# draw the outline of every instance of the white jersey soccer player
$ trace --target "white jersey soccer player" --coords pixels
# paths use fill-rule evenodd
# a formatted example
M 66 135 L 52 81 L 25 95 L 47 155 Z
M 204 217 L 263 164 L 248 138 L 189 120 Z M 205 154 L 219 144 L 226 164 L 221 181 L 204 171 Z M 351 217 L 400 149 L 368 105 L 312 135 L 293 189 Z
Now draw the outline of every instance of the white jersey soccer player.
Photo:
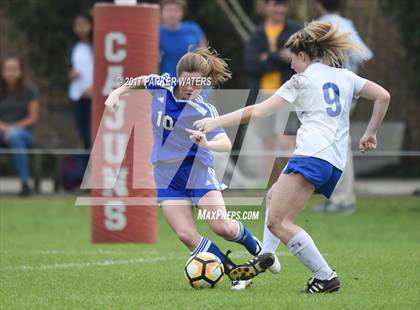
M 310 156 L 326 160 L 339 169 L 343 171 L 346 161 L 349 133 L 349 114 L 353 98 L 361 91 L 367 80 L 346 69 L 336 68 L 317 62 L 308 66 L 303 73 L 295 75 L 280 88 L 275 94 L 281 97 L 293 105 L 297 112 L 301 125 L 297 132 L 296 143 L 296 148 L 293 154 L 300 156 Z
M 307 232 L 293 222 L 314 192 L 320 193 L 329 198 L 341 176 L 346 160 L 349 135 L 349 113 L 354 95 L 374 101 L 373 113 L 366 130 L 359 143 L 359 147 L 362 152 L 374 150 L 377 145 L 376 133 L 382 122 L 388 107 L 390 99 L 389 93 L 376 83 L 364 79 L 345 69 L 340 68 L 344 61 L 346 51 L 355 47 L 345 34 L 339 34 L 336 26 L 329 23 L 315 21 L 305 25 L 304 29 L 291 36 L 285 46 L 291 53 L 291 66 L 297 73 L 274 94 L 265 101 L 216 118 L 208 118 L 195 122 L 195 126 L 205 133 L 211 131 L 216 127 L 226 127 L 249 121 L 251 117 L 262 118 L 266 117 L 290 104 L 296 108 L 301 125 L 297 133 L 296 149 L 279 178 L 267 194 L 267 212 L 264 230 L 263 247 L 260 254 L 252 260 L 232 270 L 229 275 L 234 279 L 250 279 L 268 268 L 273 272 L 280 272 L 280 263 L 274 254 L 281 240 L 293 255 L 299 259 L 312 273 L 311 279 L 307 282 L 304 291 L 308 293 L 334 292 L 340 289 L 340 282 L 337 275 L 328 264 Z

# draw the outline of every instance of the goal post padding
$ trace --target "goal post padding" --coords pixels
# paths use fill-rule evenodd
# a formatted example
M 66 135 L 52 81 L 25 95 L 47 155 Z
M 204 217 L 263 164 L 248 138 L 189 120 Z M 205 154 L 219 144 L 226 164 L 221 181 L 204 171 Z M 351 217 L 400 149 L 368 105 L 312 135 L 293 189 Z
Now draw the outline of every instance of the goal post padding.
M 92 201 L 98 200 L 104 203 L 92 206 L 91 215 L 91 238 L 94 243 L 153 243 L 157 241 L 157 207 L 152 205 L 133 205 L 131 197 L 155 197 L 155 189 L 151 186 L 140 188 L 133 187 L 133 173 L 141 173 L 142 183 L 153 184 L 152 167 L 149 159 L 152 142 L 152 132 L 149 124 L 151 111 L 150 104 L 141 104 L 137 101 L 136 112 L 128 111 L 113 115 L 104 106 L 104 102 L 111 88 L 124 81 L 126 77 L 134 77 L 158 72 L 159 28 L 160 14 L 158 5 L 128 5 L 96 4 L 94 10 L 94 72 L 92 126 L 93 147 L 91 157 L 90 178 L 97 184 L 106 184 L 106 177 L 119 170 L 118 181 L 113 189 L 106 189 L 93 186 L 91 193 Z M 122 145 L 125 138 L 128 142 L 123 157 L 118 164 L 118 147 Z M 131 129 L 133 114 L 135 114 L 136 122 L 143 124 L 142 130 Z M 142 147 L 134 154 L 134 134 L 136 142 L 140 141 Z M 134 104 L 128 98 L 125 105 Z M 103 118 L 107 116 L 111 119 L 107 122 Z

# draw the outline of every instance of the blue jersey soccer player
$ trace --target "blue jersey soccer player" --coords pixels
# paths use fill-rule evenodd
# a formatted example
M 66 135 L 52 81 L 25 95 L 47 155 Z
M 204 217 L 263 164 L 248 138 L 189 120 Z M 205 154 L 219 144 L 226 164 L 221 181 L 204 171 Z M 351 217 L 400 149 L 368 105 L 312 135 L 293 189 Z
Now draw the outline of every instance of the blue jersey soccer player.
M 362 97 L 375 102 L 371 119 L 359 143 L 359 148 L 364 152 L 374 150 L 377 145 L 376 133 L 382 122 L 389 104 L 390 96 L 386 90 L 377 84 L 362 78 L 348 70 L 340 68 L 345 56 L 345 52 L 355 47 L 347 37 L 348 33 L 338 34 L 337 27 L 325 22 L 311 22 L 302 30 L 291 36 L 285 46 L 291 51 L 291 66 L 297 73 L 268 99 L 258 104 L 215 118 L 209 118 L 195 122 L 195 126 L 204 132 L 211 132 L 215 128 L 235 125 L 242 121 L 246 122 L 253 116 L 259 118 L 268 116 L 288 104 L 295 106 L 301 125 L 297 133 L 296 149 L 283 172 L 268 193 L 267 205 L 268 217 L 264 232 L 263 248 L 260 255 L 249 262 L 232 270 L 231 277 L 235 279 L 251 278 L 267 269 L 276 265 L 279 272 L 280 266 L 277 258 L 274 254 L 279 244 L 279 239 L 288 247 L 289 251 L 301 261 L 313 274 L 305 288 L 306 293 L 316 293 L 337 291 L 341 286 L 336 273 L 329 266 L 308 233 L 294 223 L 296 217 L 314 192 L 320 193 L 329 198 L 341 175 L 346 159 L 349 135 L 349 113 L 353 97 Z
M 202 48 L 184 55 L 177 64 L 177 78 L 173 79 L 170 75 L 153 75 L 138 77 L 135 84 L 125 84 L 112 92 L 106 101 L 106 105 L 117 107 L 119 96 L 130 89 L 146 88 L 152 93 L 152 121 L 154 141 L 152 154 L 153 170 L 158 196 L 165 218 L 180 240 L 192 251 L 192 255 L 202 252 L 210 252 L 216 255 L 225 266 L 225 271 L 228 275 L 234 265 L 213 242 L 199 234 L 195 224 L 192 206 L 196 206 L 210 214 L 226 215 L 225 205 L 213 167 L 213 157 L 210 151 L 229 151 L 231 147 L 230 141 L 223 129 L 215 129 L 205 134 L 192 129 L 194 121 L 207 117 L 217 117 L 217 112 L 214 106 L 206 102 L 199 94 L 203 86 L 220 84 L 229 79 L 231 75 L 226 63 L 208 48 Z M 257 255 L 261 248 L 259 241 L 238 221 L 230 219 L 224 215 L 208 220 L 209 227 L 217 234 L 228 240 L 242 244 L 251 255 Z M 251 284 L 249 280 L 233 281 L 232 289 L 241 289 Z

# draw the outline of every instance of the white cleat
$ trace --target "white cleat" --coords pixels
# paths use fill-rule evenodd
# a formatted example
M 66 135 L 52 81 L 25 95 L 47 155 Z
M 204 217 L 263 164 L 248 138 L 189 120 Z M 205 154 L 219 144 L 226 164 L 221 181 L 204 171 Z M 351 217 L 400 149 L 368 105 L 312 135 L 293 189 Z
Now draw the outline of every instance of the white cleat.
M 232 281 L 232 285 L 231 289 L 234 290 L 243 290 L 249 287 L 252 283 L 252 279 L 248 279 L 250 280 L 234 280 Z
M 281 270 L 281 265 L 279 260 L 277 256 L 277 255 L 273 254 L 275 255 L 273 255 L 275 259 L 273 264 L 267 268 L 271 271 L 269 272 L 271 272 L 275 274 L 279 273 Z

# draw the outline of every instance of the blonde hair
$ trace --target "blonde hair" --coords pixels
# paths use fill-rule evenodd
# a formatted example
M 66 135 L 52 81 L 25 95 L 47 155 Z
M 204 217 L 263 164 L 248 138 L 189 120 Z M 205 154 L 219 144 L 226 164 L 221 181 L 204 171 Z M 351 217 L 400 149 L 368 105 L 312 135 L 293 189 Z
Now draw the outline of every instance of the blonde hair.
M 179 61 L 176 68 L 178 78 L 183 72 L 198 72 L 202 73 L 203 77 L 207 77 L 211 78 L 211 84 L 215 86 L 219 85 L 230 79 L 232 75 L 226 62 L 221 58 L 219 56 L 217 52 L 209 47 L 203 47 L 193 51 L 189 52 L 182 57 Z
M 300 52 L 306 53 L 311 59 L 315 59 L 319 58 L 323 63 L 333 66 L 342 66 L 346 57 L 346 52 L 351 49 L 358 50 L 358 46 L 348 39 L 349 32 L 338 34 L 338 26 L 329 22 L 313 21 L 309 23 L 306 23 L 303 29 L 293 34 L 288 40 L 285 45 L 292 53 L 297 54 Z

